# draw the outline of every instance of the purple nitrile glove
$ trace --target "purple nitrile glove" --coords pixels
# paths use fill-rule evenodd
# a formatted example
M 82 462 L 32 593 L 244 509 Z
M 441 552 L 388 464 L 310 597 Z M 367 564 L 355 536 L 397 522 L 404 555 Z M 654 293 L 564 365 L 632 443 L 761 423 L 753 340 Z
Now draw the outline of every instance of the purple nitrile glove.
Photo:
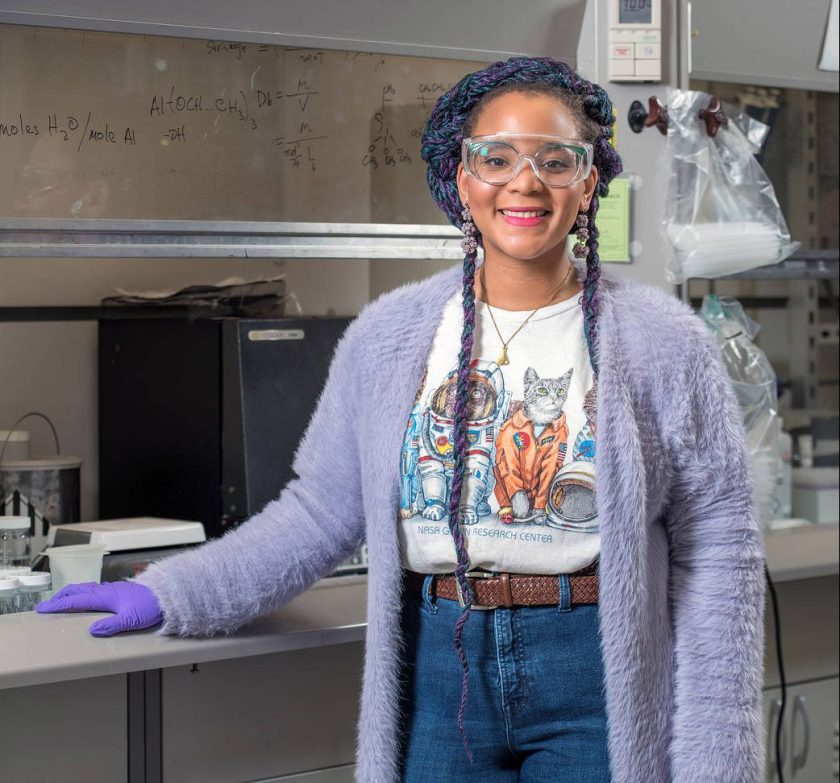
M 163 620 L 163 614 L 157 599 L 153 591 L 141 584 L 128 581 L 99 583 L 94 582 L 69 584 L 49 599 L 40 603 L 35 607 L 38 613 L 102 611 L 115 612 L 114 616 L 95 621 L 90 627 L 90 633 L 97 637 L 105 637 L 128 631 L 138 630 L 155 626 Z

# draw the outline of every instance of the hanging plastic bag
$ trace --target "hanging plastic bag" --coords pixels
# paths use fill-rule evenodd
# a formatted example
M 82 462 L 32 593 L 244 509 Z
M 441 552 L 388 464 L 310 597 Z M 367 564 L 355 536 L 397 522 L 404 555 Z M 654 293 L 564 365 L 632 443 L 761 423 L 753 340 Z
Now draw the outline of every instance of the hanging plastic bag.
M 721 104 L 728 123 L 719 126 L 715 135 L 709 135 L 699 113 L 708 106 L 712 96 L 707 93 L 669 88 L 667 101 L 669 118 L 666 146 L 666 164 L 662 172 L 665 181 L 658 191 L 666 198 L 662 206 L 664 243 L 667 257 L 666 274 L 669 283 L 681 283 L 692 277 L 714 278 L 780 262 L 794 252 L 801 244 L 792 241 L 771 182 L 754 156 L 760 151 L 770 127 L 726 103 Z
M 774 513 L 775 488 L 781 471 L 780 432 L 776 375 L 766 355 L 753 341 L 761 326 L 747 316 L 737 298 L 709 294 L 704 297 L 699 315 L 714 334 L 735 392 L 744 421 L 752 477 L 754 484 L 754 496 L 763 529 L 769 529 Z M 715 416 L 710 411 L 710 422 Z

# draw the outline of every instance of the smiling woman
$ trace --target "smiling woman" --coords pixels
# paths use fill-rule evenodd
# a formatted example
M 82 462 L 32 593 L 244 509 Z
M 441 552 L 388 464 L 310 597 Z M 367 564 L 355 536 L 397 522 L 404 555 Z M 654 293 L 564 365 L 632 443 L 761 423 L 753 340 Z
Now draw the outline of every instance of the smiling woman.
M 611 140 L 612 104 L 603 90 L 551 58 L 514 58 L 466 75 L 437 101 L 424 132 L 421 151 L 433 200 L 464 235 L 464 265 L 388 293 L 360 312 L 337 347 L 323 393 L 293 462 L 295 477 L 264 510 L 218 540 L 154 564 L 134 581 L 139 589 L 118 606 L 116 631 L 145 605 L 144 624 L 162 616 L 164 634 L 199 635 L 229 632 L 301 593 L 366 540 L 369 554 L 367 647 L 359 723 L 356 779 L 365 783 L 423 783 L 436 779 L 493 783 L 600 783 L 750 781 L 762 779 L 763 550 L 740 413 L 713 339 L 689 307 L 656 287 L 601 275 L 596 220 L 599 201 L 622 166 Z M 73 605 L 90 605 L 99 586 Z M 566 240 L 574 229 L 576 244 L 570 258 Z

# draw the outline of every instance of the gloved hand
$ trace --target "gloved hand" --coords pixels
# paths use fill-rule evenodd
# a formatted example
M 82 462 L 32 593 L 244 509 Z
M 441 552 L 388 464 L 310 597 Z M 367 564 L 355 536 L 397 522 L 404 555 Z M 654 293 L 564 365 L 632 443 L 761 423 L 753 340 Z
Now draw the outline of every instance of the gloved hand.
M 159 624 L 164 617 L 154 592 L 145 586 L 135 582 L 125 581 L 99 583 L 94 582 L 69 584 L 49 599 L 36 605 L 36 611 L 40 613 L 96 611 L 115 612 L 114 616 L 99 620 L 90 625 L 90 633 L 97 637 L 108 637 L 122 632 L 148 628 Z

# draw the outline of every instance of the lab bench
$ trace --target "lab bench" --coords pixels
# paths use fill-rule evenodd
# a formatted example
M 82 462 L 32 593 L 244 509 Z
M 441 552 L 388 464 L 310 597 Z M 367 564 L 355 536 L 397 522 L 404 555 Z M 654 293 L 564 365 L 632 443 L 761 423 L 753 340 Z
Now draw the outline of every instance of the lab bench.
M 12 783 L 225 783 L 353 783 L 356 720 L 363 667 L 367 593 L 367 576 L 348 575 L 325 579 L 272 614 L 228 637 L 193 639 L 159 636 L 153 630 L 96 640 L 87 631 L 96 614 L 19 615 L 0 616 L 0 756 L 3 760 L 3 780 Z M 824 780 L 831 767 L 831 734 L 837 712 L 838 674 L 838 524 L 824 524 L 772 531 L 765 536 L 767 560 L 779 596 L 789 700 L 784 723 L 810 720 L 812 748 L 805 750 L 800 728 L 791 759 L 805 759 L 796 780 Z M 765 711 L 769 737 L 778 708 L 779 683 L 769 595 L 766 614 Z
M 89 635 L 88 626 L 100 613 L 41 615 L 26 613 L 0 616 L 0 779 L 5 783 L 191 783 L 258 781 L 262 783 L 352 783 L 367 604 L 367 576 L 349 575 L 326 578 L 270 615 L 229 636 L 201 639 L 160 636 L 152 630 L 98 639 Z

